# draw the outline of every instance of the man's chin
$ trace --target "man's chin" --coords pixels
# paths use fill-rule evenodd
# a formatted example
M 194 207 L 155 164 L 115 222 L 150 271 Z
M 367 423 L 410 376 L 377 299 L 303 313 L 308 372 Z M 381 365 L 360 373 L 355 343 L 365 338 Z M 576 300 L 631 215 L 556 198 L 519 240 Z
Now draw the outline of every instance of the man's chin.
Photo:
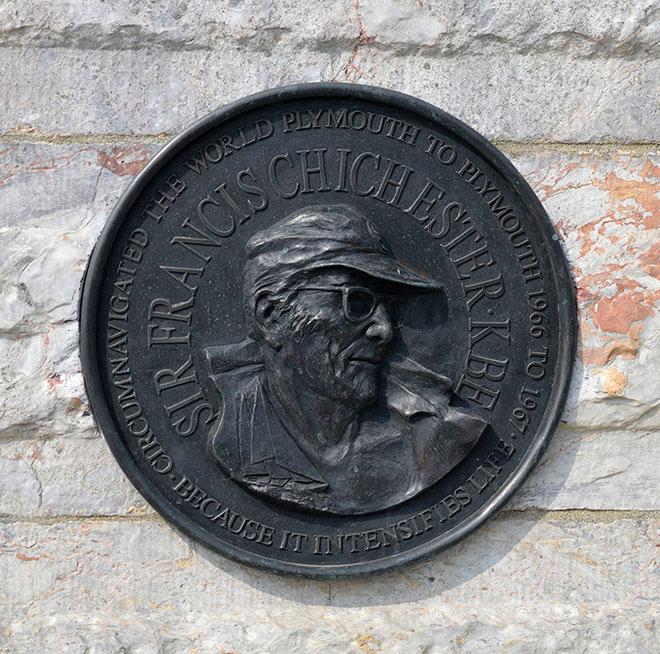
M 374 388 L 374 391 L 364 392 L 359 394 L 355 399 L 359 402 L 359 406 L 362 408 L 366 407 L 372 404 L 376 401 L 377 394 Z
M 360 361 L 352 360 L 349 364 L 341 373 L 335 375 L 342 387 L 340 393 L 344 401 L 363 407 L 375 402 L 378 394 L 378 381 L 380 373 L 380 363 L 364 363 Z
M 373 403 L 376 399 L 377 391 L 376 375 L 370 375 L 366 379 L 366 375 L 361 379 L 353 379 L 354 383 L 352 385 L 354 399 L 364 406 Z

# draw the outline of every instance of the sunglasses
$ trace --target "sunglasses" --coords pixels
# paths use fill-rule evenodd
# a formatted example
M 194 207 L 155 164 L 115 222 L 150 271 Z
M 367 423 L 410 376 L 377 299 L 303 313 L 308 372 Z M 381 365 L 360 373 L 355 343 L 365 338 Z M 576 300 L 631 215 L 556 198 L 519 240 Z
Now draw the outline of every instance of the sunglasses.
M 345 317 L 352 322 L 360 322 L 370 318 L 380 303 L 391 296 L 381 293 L 377 293 L 366 287 L 348 285 L 346 286 L 306 286 L 300 287 L 296 290 L 305 290 L 335 292 L 342 294 L 342 306 Z

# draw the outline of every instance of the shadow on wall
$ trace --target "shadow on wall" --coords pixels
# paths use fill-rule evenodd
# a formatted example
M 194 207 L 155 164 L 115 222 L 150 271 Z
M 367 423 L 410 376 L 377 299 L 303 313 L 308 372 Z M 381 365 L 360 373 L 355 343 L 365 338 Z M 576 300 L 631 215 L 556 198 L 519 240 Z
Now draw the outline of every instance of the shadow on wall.
M 354 608 L 403 604 L 428 599 L 460 586 L 497 565 L 508 557 L 515 561 L 526 556 L 516 549 L 547 511 L 505 512 L 456 545 L 423 562 L 410 565 L 400 570 L 332 581 L 281 575 L 236 563 L 210 551 L 182 536 L 203 559 L 245 584 L 260 592 L 288 601 L 306 605 Z

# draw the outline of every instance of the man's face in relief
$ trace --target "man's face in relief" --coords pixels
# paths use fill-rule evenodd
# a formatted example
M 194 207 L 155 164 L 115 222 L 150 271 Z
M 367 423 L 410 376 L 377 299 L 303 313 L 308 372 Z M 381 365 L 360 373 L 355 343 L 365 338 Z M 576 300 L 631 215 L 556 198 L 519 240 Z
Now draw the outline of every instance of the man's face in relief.
M 281 340 L 282 346 L 276 359 L 280 365 L 299 371 L 299 380 L 322 396 L 360 406 L 367 406 L 376 400 L 379 373 L 387 343 L 392 339 L 392 327 L 383 295 L 378 291 L 378 282 L 369 276 L 350 269 L 334 268 L 317 272 L 298 285 L 291 299 L 291 308 L 287 315 L 288 326 Z

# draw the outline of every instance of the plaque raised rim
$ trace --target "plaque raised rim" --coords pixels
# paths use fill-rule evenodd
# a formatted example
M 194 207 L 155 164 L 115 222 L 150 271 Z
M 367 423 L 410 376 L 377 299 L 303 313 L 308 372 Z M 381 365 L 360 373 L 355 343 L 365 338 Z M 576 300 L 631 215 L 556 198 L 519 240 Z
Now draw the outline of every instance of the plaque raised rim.
M 467 536 L 495 514 L 521 485 L 543 454 L 557 425 L 568 394 L 577 346 L 577 309 L 574 282 L 559 238 L 542 204 L 529 185 L 504 154 L 477 132 L 450 114 L 424 101 L 400 92 L 373 86 L 324 82 L 299 84 L 271 89 L 245 97 L 212 112 L 192 124 L 162 148 L 128 187 L 113 210 L 92 251 L 82 280 L 79 304 L 80 352 L 84 381 L 95 421 L 124 473 L 155 510 L 172 525 L 189 537 L 211 550 L 236 561 L 276 572 L 313 577 L 334 578 L 385 571 L 428 558 Z M 286 562 L 245 550 L 214 537 L 194 521 L 176 509 L 142 473 L 128 451 L 121 445 L 122 439 L 104 395 L 97 360 L 96 334 L 98 294 L 103 281 L 104 266 L 117 233 L 134 201 L 166 162 L 203 133 L 244 112 L 288 100 L 313 98 L 340 99 L 353 98 L 386 104 L 421 115 L 476 150 L 499 173 L 512 180 L 512 186 L 531 214 L 545 239 L 555 285 L 571 292 L 563 293 L 558 307 L 559 343 L 555 380 L 542 424 L 533 443 L 516 469 L 488 501 L 458 525 L 430 541 L 401 553 L 371 561 L 337 565 L 320 565 Z

